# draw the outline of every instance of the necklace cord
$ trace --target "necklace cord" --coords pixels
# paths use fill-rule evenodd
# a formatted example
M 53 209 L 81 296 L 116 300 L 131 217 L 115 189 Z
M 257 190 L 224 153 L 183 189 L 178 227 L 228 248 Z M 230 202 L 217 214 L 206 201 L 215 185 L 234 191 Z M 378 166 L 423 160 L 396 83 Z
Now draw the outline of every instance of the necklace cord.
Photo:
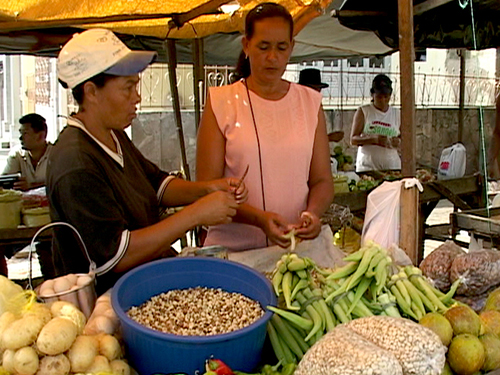
M 255 117 L 253 107 L 247 82 L 245 78 L 244 83 L 249 101 L 249 105 L 252 117 L 255 132 L 258 151 L 259 163 L 259 168 L 261 180 L 261 188 L 262 198 L 263 210 L 266 211 L 266 205 L 264 188 L 263 173 L 262 160 L 260 140 Z M 269 246 L 269 242 L 266 234 L 266 246 Z

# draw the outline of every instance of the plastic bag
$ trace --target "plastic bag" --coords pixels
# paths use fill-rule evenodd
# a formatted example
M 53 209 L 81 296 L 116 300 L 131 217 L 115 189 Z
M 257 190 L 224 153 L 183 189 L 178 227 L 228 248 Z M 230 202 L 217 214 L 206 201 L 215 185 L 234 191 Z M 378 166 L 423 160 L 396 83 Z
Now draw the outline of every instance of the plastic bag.
M 85 326 L 83 331 L 85 335 L 110 334 L 117 336 L 120 336 L 119 327 L 119 320 L 111 304 L 111 294 L 112 290 L 111 288 L 97 299 L 94 309 Z
M 393 245 L 399 245 L 400 223 L 400 203 L 401 187 L 402 181 L 398 181 L 388 182 L 386 181 L 370 193 L 367 198 L 367 205 L 361 243 L 362 247 L 367 241 L 372 240 L 384 248 L 389 248 Z
M 442 180 L 455 178 L 459 178 L 464 176 L 466 168 L 466 150 L 464 145 L 460 143 L 457 143 L 443 150 L 441 156 L 439 163 L 438 172 L 438 180 Z
M 298 243 L 294 252 L 301 257 L 309 257 L 315 261 L 321 267 L 333 268 L 336 266 L 342 266 L 346 262 L 342 260 L 346 254 L 333 245 L 333 233 L 328 225 L 323 225 L 321 232 L 318 237 L 312 240 L 305 240 Z M 232 252 L 228 254 L 229 260 L 235 261 L 246 265 L 262 273 L 271 273 L 275 267 L 276 263 L 284 253 L 290 252 L 289 248 L 285 249 L 278 246 L 271 246 L 266 248 L 242 251 Z
M 340 229 L 334 234 L 334 245 L 337 246 L 347 254 L 353 253 L 359 250 L 361 245 L 361 237 L 355 230 L 347 226 L 345 226 Z
M 331 171 L 332 175 L 334 175 L 338 173 L 338 161 L 333 157 L 330 158 L 331 166 Z
M 393 244 L 388 248 L 388 252 L 393 261 L 393 264 L 404 267 L 405 266 L 412 266 L 413 264 L 411 260 L 408 255 L 404 252 L 405 251 L 395 244 Z
M 18 296 L 23 294 L 23 290 L 21 286 L 13 282 L 4 276 L 0 275 L 0 316 L 6 311 L 16 312 L 12 309 L 17 310 L 13 305 Z

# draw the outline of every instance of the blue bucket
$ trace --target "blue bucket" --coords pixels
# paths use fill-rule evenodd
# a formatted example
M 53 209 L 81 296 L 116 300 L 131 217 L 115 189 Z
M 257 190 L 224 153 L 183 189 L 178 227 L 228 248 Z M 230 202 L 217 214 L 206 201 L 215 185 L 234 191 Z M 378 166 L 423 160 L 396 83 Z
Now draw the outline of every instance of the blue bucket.
M 242 329 L 225 334 L 210 336 L 183 336 L 164 333 L 150 329 L 132 320 L 126 313 L 133 306 L 139 306 L 154 296 L 173 289 L 185 289 L 199 286 L 213 288 L 220 288 L 228 292 L 238 292 L 260 303 L 264 310 L 267 305 L 276 305 L 276 298 L 270 282 L 261 274 L 245 265 L 217 258 L 171 258 L 156 261 L 140 266 L 130 271 L 120 278 L 112 290 L 112 305 L 121 323 L 123 337 L 128 350 L 128 357 L 133 367 L 142 375 L 149 375 L 157 373 L 174 373 L 183 372 L 193 375 L 197 369 L 203 374 L 205 360 L 211 357 L 224 360 L 231 368 L 246 372 L 252 372 L 259 363 L 266 334 L 266 324 L 273 314 L 268 310 L 263 317 L 254 323 Z

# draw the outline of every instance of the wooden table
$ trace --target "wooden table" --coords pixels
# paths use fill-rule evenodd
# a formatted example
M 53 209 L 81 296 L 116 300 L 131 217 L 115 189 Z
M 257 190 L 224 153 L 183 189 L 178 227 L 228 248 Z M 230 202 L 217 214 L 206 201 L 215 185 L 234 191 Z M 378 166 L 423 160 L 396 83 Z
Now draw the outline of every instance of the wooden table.
M 419 229 L 420 233 L 419 238 L 418 260 L 419 262 L 423 259 L 424 239 L 432 239 L 442 241 L 449 239 L 454 241 L 458 231 L 449 224 L 430 226 L 424 223 L 441 199 L 445 199 L 453 203 L 455 211 L 459 209 L 464 210 L 469 210 L 475 208 L 484 207 L 485 198 L 483 193 L 484 189 L 483 177 L 479 174 L 469 176 L 465 176 L 461 178 L 429 182 L 423 184 L 424 190 L 419 196 Z M 358 191 L 354 192 L 335 194 L 334 203 L 343 206 L 348 206 L 353 214 L 360 217 L 364 217 L 368 193 L 365 191 Z
M 451 222 L 452 228 L 457 231 L 460 230 L 465 230 L 473 233 L 477 238 L 481 238 L 487 241 L 494 247 L 500 247 L 500 207 L 497 208 L 468 210 L 459 212 L 455 212 L 451 214 Z
M 15 246 L 17 245 L 22 246 L 29 245 L 33 237 L 40 227 L 30 227 L 20 226 L 16 229 L 0 229 L 0 247 L 10 245 Z M 48 229 L 41 233 L 37 238 L 39 242 L 46 241 L 50 241 L 52 236 L 52 230 Z
M 4 257 L 4 254 L 28 245 L 31 243 L 33 237 L 40 228 L 41 227 L 32 227 L 20 226 L 16 229 L 0 229 L 0 274 L 7 273 L 6 265 Z M 39 243 L 36 248 L 42 270 L 45 277 L 50 278 L 54 277 L 54 271 L 51 254 L 51 250 L 52 229 L 50 228 L 37 235 L 37 242 Z

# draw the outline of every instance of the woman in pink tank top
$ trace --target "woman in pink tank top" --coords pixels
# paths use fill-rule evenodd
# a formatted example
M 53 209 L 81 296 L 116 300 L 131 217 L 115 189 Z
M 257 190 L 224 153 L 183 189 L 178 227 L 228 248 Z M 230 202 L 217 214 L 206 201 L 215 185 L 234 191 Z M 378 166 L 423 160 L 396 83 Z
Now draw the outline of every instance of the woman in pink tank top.
M 286 234 L 294 227 L 298 236 L 304 239 L 316 238 L 321 230 L 320 218 L 333 200 L 333 183 L 330 169 L 329 148 L 324 116 L 321 104 L 321 94 L 310 88 L 289 82 L 281 78 L 284 72 L 293 48 L 293 20 L 286 9 L 274 3 L 262 3 L 247 14 L 242 56 L 239 65 L 243 79 L 231 85 L 211 89 L 200 125 L 197 149 L 197 180 L 208 180 L 225 176 L 242 177 L 248 165 L 248 173 L 245 179 L 249 192 L 248 201 L 239 207 L 233 223 L 211 227 L 204 245 L 223 245 L 234 251 L 260 248 L 275 244 L 286 247 L 291 243 Z

